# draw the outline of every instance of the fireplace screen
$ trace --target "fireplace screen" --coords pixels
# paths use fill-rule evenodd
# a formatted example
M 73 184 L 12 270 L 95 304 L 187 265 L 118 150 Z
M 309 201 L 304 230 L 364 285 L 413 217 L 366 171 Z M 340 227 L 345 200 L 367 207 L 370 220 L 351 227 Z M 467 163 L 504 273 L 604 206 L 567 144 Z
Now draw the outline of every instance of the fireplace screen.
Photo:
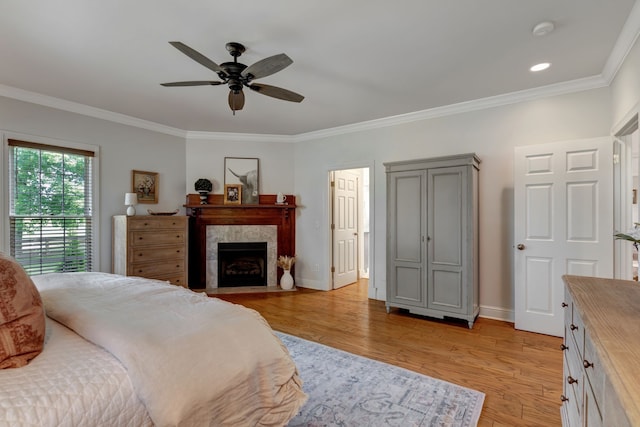
M 267 261 L 267 242 L 236 242 L 232 243 L 218 243 L 218 287 L 255 286 L 267 286 L 267 273 L 266 269 Z

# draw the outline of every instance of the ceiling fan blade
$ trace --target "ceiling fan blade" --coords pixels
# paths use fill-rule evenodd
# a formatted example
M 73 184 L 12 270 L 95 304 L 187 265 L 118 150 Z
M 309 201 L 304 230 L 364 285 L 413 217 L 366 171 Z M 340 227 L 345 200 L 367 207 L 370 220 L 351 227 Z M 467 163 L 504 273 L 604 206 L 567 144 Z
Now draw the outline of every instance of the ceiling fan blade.
M 245 102 L 245 98 L 244 94 L 242 90 L 235 92 L 232 90 L 230 90 L 228 99 L 229 105 L 232 111 L 242 110 Z
M 171 41 L 170 44 L 192 59 L 204 66 L 217 73 L 222 73 L 226 75 L 226 71 L 217 64 L 205 56 L 181 42 L 175 41 Z
M 278 87 L 259 83 L 255 83 L 248 86 L 251 89 L 259 93 L 272 97 L 288 101 L 295 102 L 301 102 L 304 98 L 304 96 L 288 90 Z
M 224 83 L 220 81 L 182 81 L 180 82 L 161 83 L 162 86 L 169 87 L 194 86 L 213 85 L 219 85 Z
M 268 57 L 257 62 L 244 69 L 240 74 L 245 77 L 251 76 L 251 79 L 261 78 L 275 73 L 285 68 L 294 62 L 285 54 L 283 53 L 269 57 Z

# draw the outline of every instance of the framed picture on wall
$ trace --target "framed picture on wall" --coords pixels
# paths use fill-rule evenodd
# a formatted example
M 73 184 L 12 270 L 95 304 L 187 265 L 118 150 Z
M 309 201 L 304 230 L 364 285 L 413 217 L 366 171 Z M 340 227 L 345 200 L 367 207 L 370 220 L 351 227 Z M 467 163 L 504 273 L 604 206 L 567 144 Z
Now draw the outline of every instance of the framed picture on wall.
M 132 170 L 132 192 L 136 192 L 138 203 L 158 203 L 158 193 L 159 189 L 158 176 L 159 174 L 155 172 Z
M 259 158 L 243 158 L 225 157 L 225 164 L 224 168 L 225 174 L 225 198 L 226 196 L 226 185 L 242 185 L 242 191 L 241 204 L 259 204 Z
M 241 184 L 225 184 L 224 195 L 224 204 L 241 204 L 242 198 L 242 190 L 243 188 Z

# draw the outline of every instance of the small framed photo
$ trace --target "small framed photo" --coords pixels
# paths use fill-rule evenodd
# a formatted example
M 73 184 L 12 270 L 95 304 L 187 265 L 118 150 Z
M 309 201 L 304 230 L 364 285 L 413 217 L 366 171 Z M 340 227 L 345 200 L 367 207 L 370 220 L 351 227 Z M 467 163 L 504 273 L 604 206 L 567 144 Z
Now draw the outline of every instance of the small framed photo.
M 242 193 L 241 204 L 259 204 L 259 158 L 241 158 L 225 157 L 225 163 L 224 167 L 225 175 L 225 184 L 234 184 L 242 186 Z
M 224 193 L 224 204 L 241 204 L 242 198 L 242 184 L 225 184 Z
M 132 170 L 132 191 L 137 194 L 138 203 L 158 203 L 158 193 L 159 189 L 158 176 L 159 174 L 155 172 Z

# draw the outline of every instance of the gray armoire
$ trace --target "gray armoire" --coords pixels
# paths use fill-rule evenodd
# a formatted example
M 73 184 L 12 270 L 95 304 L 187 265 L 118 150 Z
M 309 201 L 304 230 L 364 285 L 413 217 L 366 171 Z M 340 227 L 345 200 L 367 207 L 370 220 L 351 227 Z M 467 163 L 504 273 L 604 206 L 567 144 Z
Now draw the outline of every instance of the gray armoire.
M 480 160 L 474 153 L 442 157 L 385 163 L 387 182 L 387 291 L 386 306 L 388 313 L 391 307 L 407 309 L 412 313 L 442 319 L 446 317 L 466 320 L 471 329 L 479 311 L 478 236 L 478 176 Z

